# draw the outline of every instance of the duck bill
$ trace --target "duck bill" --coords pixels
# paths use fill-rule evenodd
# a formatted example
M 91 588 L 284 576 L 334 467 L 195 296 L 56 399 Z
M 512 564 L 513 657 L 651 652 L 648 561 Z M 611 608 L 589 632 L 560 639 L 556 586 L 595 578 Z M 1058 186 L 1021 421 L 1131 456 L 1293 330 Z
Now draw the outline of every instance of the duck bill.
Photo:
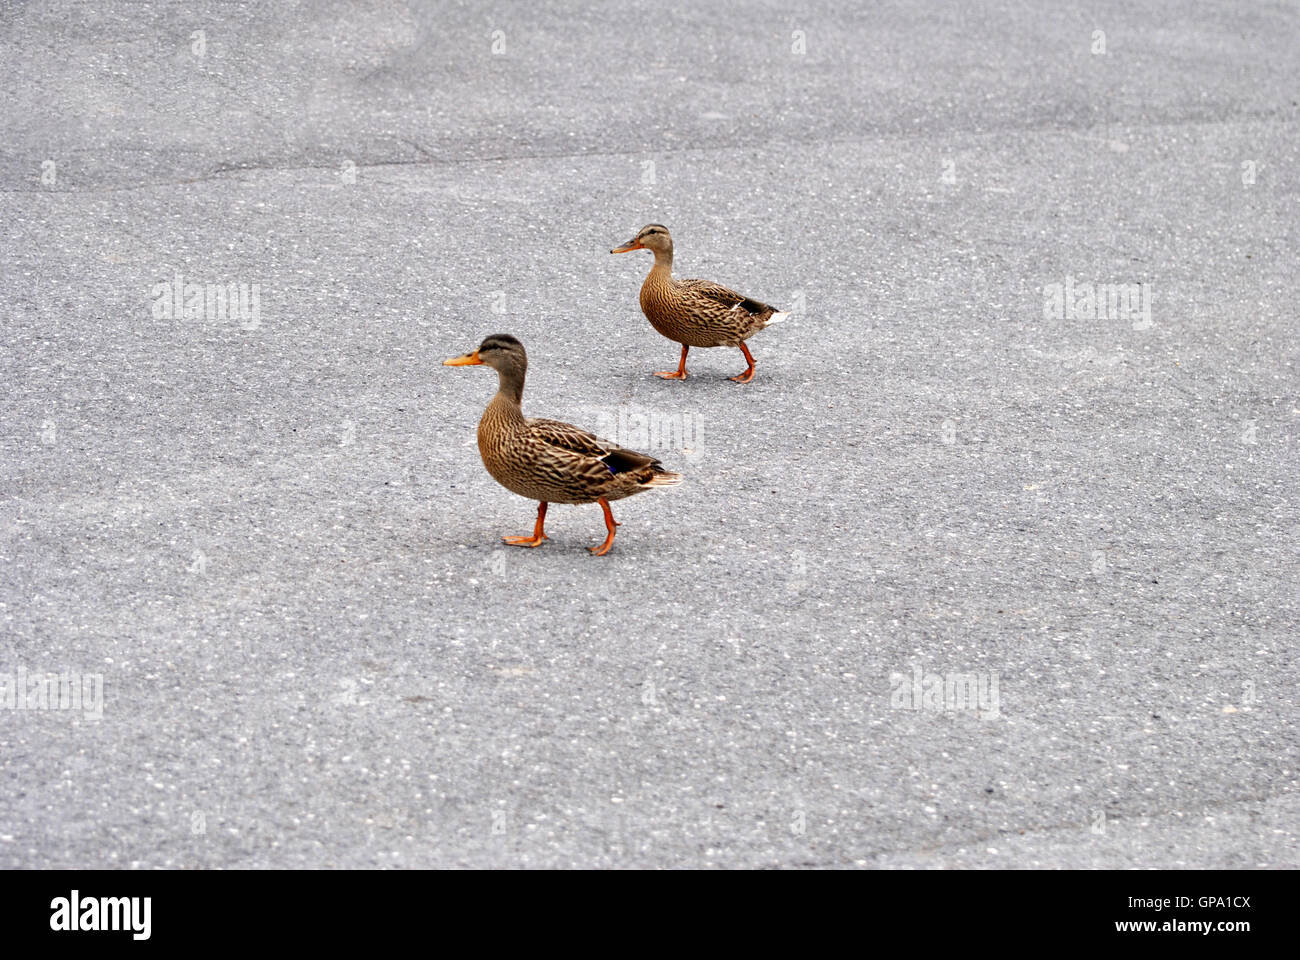
M 634 239 L 611 250 L 611 254 L 618 254 L 640 249 L 647 249 L 635 239 Z
M 483 361 L 479 357 L 478 350 L 471 353 L 445 360 L 443 365 L 448 366 L 482 365 Z

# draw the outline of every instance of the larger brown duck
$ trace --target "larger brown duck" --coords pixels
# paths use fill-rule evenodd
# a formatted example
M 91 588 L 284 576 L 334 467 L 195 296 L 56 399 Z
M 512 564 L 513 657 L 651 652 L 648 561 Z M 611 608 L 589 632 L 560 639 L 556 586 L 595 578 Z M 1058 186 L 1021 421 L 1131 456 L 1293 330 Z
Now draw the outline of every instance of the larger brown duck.
M 744 341 L 769 325 L 785 319 L 789 314 L 715 283 L 698 279 L 677 280 L 672 275 L 673 243 L 667 228 L 656 223 L 642 228 L 632 240 L 612 250 L 614 254 L 647 248 L 654 253 L 654 264 L 640 291 L 640 304 L 645 315 L 658 333 L 682 345 L 678 370 L 656 372 L 656 376 L 667 379 L 687 378 L 686 359 L 690 347 L 739 347 L 749 365 L 744 372 L 729 379 L 748 384 L 754 377 L 756 362 Z
M 607 530 L 605 542 L 589 550 L 597 556 L 610 552 L 617 527 L 609 503 L 653 488 L 675 486 L 683 480 L 682 475 L 664 470 L 658 459 L 608 443 L 575 426 L 555 420 L 523 417 L 521 402 L 527 366 L 526 352 L 518 339 L 505 333 L 487 337 L 474 352 L 444 361 L 444 366 L 489 365 L 498 372 L 500 388 L 485 410 L 478 427 L 478 446 L 484 465 L 498 483 L 517 494 L 540 502 L 533 535 L 501 538 L 506 544 L 534 548 L 545 542 L 544 523 L 549 503 L 582 504 L 596 502 L 603 508 Z

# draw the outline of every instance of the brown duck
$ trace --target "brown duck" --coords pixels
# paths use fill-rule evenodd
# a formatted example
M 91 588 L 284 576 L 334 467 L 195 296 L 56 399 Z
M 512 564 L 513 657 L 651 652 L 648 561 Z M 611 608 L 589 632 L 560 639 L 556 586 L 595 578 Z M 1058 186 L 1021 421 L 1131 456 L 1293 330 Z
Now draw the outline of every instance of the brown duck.
M 532 536 L 502 537 L 506 544 L 535 548 L 548 538 L 542 530 L 549 503 L 585 504 L 599 502 L 604 512 L 608 536 L 600 546 L 588 549 L 598 557 L 610 551 L 618 524 L 614 521 L 609 503 L 657 487 L 675 486 L 683 480 L 682 475 L 664 470 L 660 462 L 652 457 L 611 444 L 576 426 L 555 420 L 524 417 L 520 406 L 528 361 L 522 343 L 512 335 L 500 334 L 487 337 L 474 352 L 444 361 L 446 366 L 489 365 L 499 373 L 499 389 L 484 411 L 478 427 L 478 446 L 484 465 L 495 480 L 510 491 L 540 503 Z
M 753 381 L 756 362 L 744 341 L 767 326 L 785 319 L 788 314 L 715 283 L 698 279 L 677 280 L 672 275 L 673 243 L 667 228 L 656 223 L 642 227 L 634 239 L 612 250 L 614 254 L 649 248 L 654 254 L 654 264 L 640 291 L 640 304 L 645 315 L 658 333 L 683 345 L 677 371 L 656 372 L 656 376 L 667 379 L 687 378 L 686 359 L 690 347 L 735 346 L 741 350 L 748 364 L 747 371 L 729 379 L 741 383 Z

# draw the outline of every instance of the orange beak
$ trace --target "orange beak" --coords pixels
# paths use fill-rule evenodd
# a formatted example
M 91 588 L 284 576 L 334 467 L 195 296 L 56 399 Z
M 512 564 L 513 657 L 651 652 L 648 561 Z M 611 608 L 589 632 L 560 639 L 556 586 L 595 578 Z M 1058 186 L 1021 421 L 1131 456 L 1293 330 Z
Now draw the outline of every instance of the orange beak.
M 474 352 L 457 357 L 445 360 L 443 365 L 448 366 L 482 365 L 483 361 L 479 357 L 478 352 L 476 349 Z
M 640 249 L 646 249 L 638 240 L 634 239 L 611 250 L 611 254 L 615 254 L 627 252 Z

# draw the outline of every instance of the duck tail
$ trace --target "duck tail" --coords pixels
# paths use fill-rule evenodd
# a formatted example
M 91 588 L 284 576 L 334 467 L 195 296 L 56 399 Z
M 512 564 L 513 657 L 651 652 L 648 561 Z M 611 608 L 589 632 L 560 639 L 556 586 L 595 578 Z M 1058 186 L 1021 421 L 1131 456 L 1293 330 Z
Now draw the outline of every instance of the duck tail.
M 678 485 L 682 482 L 684 478 L 681 474 L 667 471 L 661 471 L 655 473 L 647 480 L 642 485 L 646 487 L 669 487 Z
M 767 321 L 768 325 L 780 322 L 785 320 L 790 316 L 790 312 L 775 311 Z

